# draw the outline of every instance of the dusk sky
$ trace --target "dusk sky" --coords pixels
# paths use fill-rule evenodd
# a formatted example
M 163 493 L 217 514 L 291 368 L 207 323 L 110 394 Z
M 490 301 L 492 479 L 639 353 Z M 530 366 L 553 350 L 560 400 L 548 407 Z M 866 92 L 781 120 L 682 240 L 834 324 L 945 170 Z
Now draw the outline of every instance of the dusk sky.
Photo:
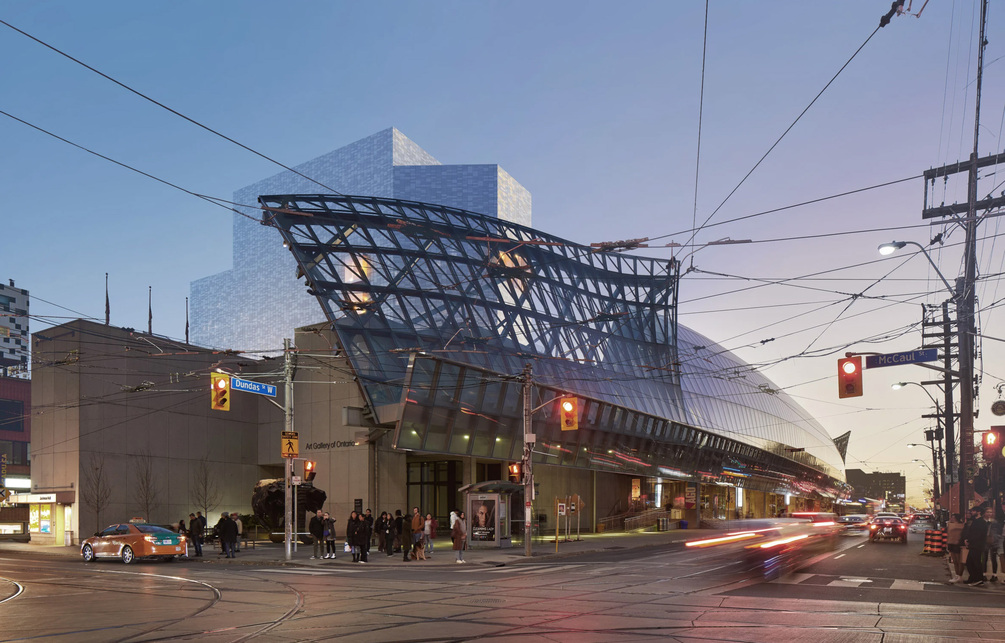
M 909 248 L 883 259 L 876 246 L 894 239 L 927 243 L 942 232 L 931 256 L 951 283 L 961 272 L 962 227 L 922 219 L 925 169 L 967 159 L 973 147 L 978 2 L 929 2 L 920 17 L 904 14 L 873 34 L 890 2 L 712 2 L 706 32 L 704 2 L 259 2 L 88 3 L 11 0 L 0 19 L 205 125 L 287 165 L 295 165 L 389 127 L 398 129 L 445 164 L 498 163 L 533 194 L 533 227 L 581 243 L 647 237 L 686 245 L 696 224 L 695 248 L 648 248 L 641 255 L 682 257 L 680 320 L 754 364 L 819 419 L 833 436 L 852 430 L 847 467 L 907 474 L 909 499 L 919 502 L 932 477 L 911 458 L 931 459 L 928 451 L 904 446 L 922 440 L 931 401 L 917 387 L 891 392 L 891 382 L 931 379 L 927 371 L 911 365 L 865 372 L 865 396 L 838 401 L 835 361 L 847 351 L 899 352 L 920 347 L 921 303 L 941 303 L 949 295 L 928 262 Z M 146 330 L 148 286 L 153 288 L 153 332 L 183 339 L 189 282 L 230 268 L 232 213 L 54 139 L 13 117 L 195 193 L 230 199 L 234 191 L 282 169 L 152 104 L 9 27 L 0 24 L 1 121 L 0 189 L 5 203 L 2 277 L 31 292 L 32 332 L 77 316 L 104 320 L 105 272 L 109 273 L 112 324 Z M 1005 253 L 997 239 L 1000 218 L 990 217 L 980 224 L 978 301 L 982 383 L 977 430 L 997 422 L 989 409 L 1005 379 L 1001 300 Z M 1001 153 L 1005 109 L 1005 34 L 992 2 L 983 84 L 979 154 Z M 935 184 L 935 203 L 966 201 L 965 178 Z M 982 173 L 981 196 L 1003 191 L 993 166 Z M 773 212 L 768 211 L 854 191 L 858 193 Z M 743 179 L 791 125 L 787 133 L 747 179 Z M 752 243 L 703 246 L 726 238 Z

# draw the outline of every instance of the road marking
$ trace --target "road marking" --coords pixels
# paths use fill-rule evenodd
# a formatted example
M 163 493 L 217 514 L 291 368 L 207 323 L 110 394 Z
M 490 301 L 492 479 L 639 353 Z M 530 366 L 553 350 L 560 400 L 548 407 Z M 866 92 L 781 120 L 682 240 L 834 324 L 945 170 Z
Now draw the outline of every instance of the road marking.
M 857 548 L 861 548 L 865 546 L 865 544 L 861 544 L 857 546 Z
M 835 560 L 845 556 L 847 554 L 842 553 L 834 557 Z
M 776 583 L 783 584 L 798 584 L 814 576 L 816 574 L 795 572 L 784 576 L 775 581 Z
M 324 575 L 344 573 L 349 574 L 362 572 L 364 570 L 358 569 L 339 569 L 321 570 L 299 569 L 262 569 L 258 571 L 269 573 L 276 573 L 317 576 Z

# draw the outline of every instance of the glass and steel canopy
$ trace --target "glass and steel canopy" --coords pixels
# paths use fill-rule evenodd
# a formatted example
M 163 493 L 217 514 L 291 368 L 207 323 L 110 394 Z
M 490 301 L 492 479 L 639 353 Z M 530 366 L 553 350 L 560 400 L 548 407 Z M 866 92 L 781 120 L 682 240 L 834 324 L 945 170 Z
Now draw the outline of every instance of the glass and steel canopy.
M 442 206 L 393 199 L 334 195 L 262 195 L 263 224 L 277 227 L 295 258 L 309 293 L 316 297 L 341 342 L 372 408 L 397 405 L 397 448 L 510 460 L 519 458 L 519 383 L 513 380 L 530 363 L 536 394 L 568 392 L 581 398 L 584 430 L 575 438 L 551 436 L 557 452 L 544 461 L 576 467 L 603 468 L 649 475 L 727 476 L 787 488 L 829 488 L 839 476 L 840 459 L 821 426 L 765 378 L 713 342 L 676 323 L 679 262 L 598 251 L 503 220 Z M 546 407 L 538 417 L 548 434 Z

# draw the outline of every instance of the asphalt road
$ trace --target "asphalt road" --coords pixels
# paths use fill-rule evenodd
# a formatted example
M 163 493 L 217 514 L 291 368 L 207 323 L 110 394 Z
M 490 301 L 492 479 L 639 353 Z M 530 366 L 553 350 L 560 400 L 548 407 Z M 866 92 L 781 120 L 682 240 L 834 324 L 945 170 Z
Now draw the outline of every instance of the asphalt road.
M 859 537 L 842 538 L 838 550 L 819 554 L 798 570 L 771 582 L 726 551 L 684 549 L 679 546 L 621 548 L 501 566 L 445 564 L 452 552 L 439 552 L 433 563 L 402 563 L 396 556 L 365 565 L 296 566 L 226 565 L 209 562 L 143 563 L 126 566 L 116 561 L 85 564 L 80 560 L 4 552 L 0 556 L 0 642 L 33 640 L 90 641 L 216 640 L 303 641 L 338 639 L 342 641 L 609 641 L 904 641 L 986 637 L 1001 638 L 1005 630 L 1005 587 L 970 588 L 945 585 L 948 575 L 941 559 L 919 555 L 922 537 L 913 533 L 909 545 L 868 543 Z

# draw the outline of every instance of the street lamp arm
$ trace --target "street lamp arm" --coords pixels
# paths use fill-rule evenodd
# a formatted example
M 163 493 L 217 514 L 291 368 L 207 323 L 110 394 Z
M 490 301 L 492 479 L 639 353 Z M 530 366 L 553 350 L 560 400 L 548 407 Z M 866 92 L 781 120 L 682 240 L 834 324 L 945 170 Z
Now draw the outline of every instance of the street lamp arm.
M 918 243 L 913 241 L 893 241 L 893 242 L 881 244 L 878 248 L 879 252 L 883 255 L 889 255 L 908 245 L 912 245 L 918 247 L 922 253 L 929 262 L 944 284 L 952 297 L 956 296 L 956 292 L 943 275 L 937 265 L 928 253 L 925 247 Z

